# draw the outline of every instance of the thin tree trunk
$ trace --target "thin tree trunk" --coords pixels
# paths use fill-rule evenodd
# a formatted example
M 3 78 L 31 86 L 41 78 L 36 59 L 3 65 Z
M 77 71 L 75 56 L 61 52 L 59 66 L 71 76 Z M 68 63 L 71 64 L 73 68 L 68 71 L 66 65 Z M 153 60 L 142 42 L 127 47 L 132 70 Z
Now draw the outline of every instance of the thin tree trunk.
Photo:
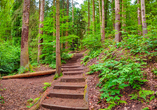
M 138 11 L 138 34 L 141 35 L 141 15 L 140 4 L 140 0 L 137 0 L 138 8 L 137 13 Z
M 95 1 L 93 0 L 93 33 L 95 33 Z
M 41 52 L 41 45 L 42 47 L 41 43 L 43 43 L 43 37 L 41 40 L 41 35 L 43 35 L 43 32 L 40 28 L 43 28 L 43 23 L 42 23 L 44 20 L 44 8 L 45 0 L 41 0 L 39 4 L 41 9 L 40 10 L 40 19 L 39 30 L 38 44 L 38 56 L 37 61 L 39 64 Z M 41 4 L 41 5 L 40 6 L 40 4 Z
M 56 27 L 55 23 L 56 25 L 55 20 L 56 22 L 55 16 L 56 18 L 55 13 L 55 4 L 56 0 L 53 0 L 53 6 L 54 8 L 53 13 L 54 11 L 53 17 L 54 21 L 53 19 L 53 29 L 55 30 L 56 28 Z M 53 35 L 54 36 L 56 36 L 56 34 L 54 30 Z
M 56 0 L 56 72 L 59 76 L 61 72 L 61 63 L 60 50 L 60 1 L 58 0 Z
M 115 29 L 116 31 L 115 36 L 115 40 L 116 42 L 120 42 L 121 40 L 120 27 L 120 4 L 119 0 L 115 0 Z
M 141 10 L 142 24 L 143 35 L 144 37 L 147 33 L 147 27 L 145 15 L 145 0 L 141 0 Z
M 22 67 L 29 68 L 29 61 L 28 46 L 28 42 L 29 28 L 29 18 L 30 4 L 30 0 L 24 0 L 23 11 L 23 16 L 22 20 L 23 18 L 22 27 L 22 33 L 21 44 L 21 48 L 20 63 L 21 68 Z
M 102 16 L 101 11 L 102 13 L 101 6 L 101 0 L 99 0 L 99 13 L 100 25 L 100 31 L 102 34 L 101 30 L 102 31 L 101 27 L 102 21 Z
M 90 0 L 88 0 L 88 34 L 90 30 Z
M 67 0 L 67 16 L 69 17 L 69 0 Z M 67 25 L 66 30 L 66 36 L 68 36 L 68 25 Z M 65 46 L 66 50 L 68 47 L 68 42 L 66 41 Z M 68 20 L 69 18 L 67 20 L 67 24 L 68 24 Z
M 105 38 L 105 10 L 104 12 L 105 9 L 104 4 L 104 0 L 102 0 L 102 30 L 101 41 L 104 42 Z
M 124 28 L 126 27 L 126 11 L 125 4 L 125 0 L 122 0 L 122 27 L 123 27 L 122 31 L 126 31 L 125 30 Z

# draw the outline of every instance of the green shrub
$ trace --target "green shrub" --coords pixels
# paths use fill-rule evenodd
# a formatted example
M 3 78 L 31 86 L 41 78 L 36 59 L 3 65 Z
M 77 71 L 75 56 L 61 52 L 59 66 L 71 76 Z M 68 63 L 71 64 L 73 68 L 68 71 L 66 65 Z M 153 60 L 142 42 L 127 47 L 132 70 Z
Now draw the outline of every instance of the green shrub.
M 4 73 L 7 74 L 12 72 L 18 69 L 19 68 L 20 60 L 20 47 L 12 45 L 13 44 L 6 42 L 4 42 L 0 44 L 0 73 Z

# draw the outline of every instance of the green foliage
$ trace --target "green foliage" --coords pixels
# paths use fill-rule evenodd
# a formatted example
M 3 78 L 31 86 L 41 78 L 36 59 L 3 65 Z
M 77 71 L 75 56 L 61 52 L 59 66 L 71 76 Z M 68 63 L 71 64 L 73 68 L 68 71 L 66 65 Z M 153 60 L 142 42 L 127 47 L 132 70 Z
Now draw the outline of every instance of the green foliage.
M 45 82 L 44 85 L 46 86 L 43 87 L 44 91 L 49 87 L 51 86 L 51 83 Z
M 131 94 L 128 96 L 131 96 L 130 100 L 136 100 L 140 98 L 141 98 L 148 102 L 154 99 L 155 97 L 154 91 L 149 90 L 145 90 L 141 89 L 138 94 L 136 93 Z M 151 97 L 148 97 L 149 96 Z
M 0 95 L 0 103 L 4 104 L 4 102 L 5 104 L 4 99 L 2 95 Z
M 55 80 L 56 80 L 60 77 L 64 75 L 62 74 L 61 72 L 59 76 L 58 73 L 56 73 L 53 78 Z
M 157 68 L 153 68 L 155 69 L 152 69 L 152 71 L 156 76 L 157 74 Z
M 7 74 L 12 72 L 18 69 L 19 68 L 20 60 L 20 47 L 12 45 L 11 43 L 7 42 L 2 42 L 0 45 L 0 51 L 1 49 L 0 54 L 0 73 L 5 73 L 6 76 Z
M 86 35 L 82 41 L 84 47 L 85 46 L 87 49 L 92 50 L 96 50 L 100 48 L 102 46 L 101 41 L 101 34 L 100 33 L 96 33 L 96 34 L 93 35 L 93 34 Z
M 149 110 L 149 107 L 146 107 L 141 110 Z

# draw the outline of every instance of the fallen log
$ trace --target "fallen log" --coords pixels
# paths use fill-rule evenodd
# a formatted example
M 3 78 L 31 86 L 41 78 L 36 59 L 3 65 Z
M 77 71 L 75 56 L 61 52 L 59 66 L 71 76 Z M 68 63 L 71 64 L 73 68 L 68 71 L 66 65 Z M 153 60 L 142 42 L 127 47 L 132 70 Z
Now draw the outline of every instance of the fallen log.
M 41 71 L 38 72 L 28 73 L 14 75 L 10 76 L 5 76 L 1 78 L 4 79 L 8 79 L 21 78 L 33 77 L 38 76 L 46 75 L 53 74 L 54 73 L 55 75 L 56 70 L 57 69 L 53 70 Z

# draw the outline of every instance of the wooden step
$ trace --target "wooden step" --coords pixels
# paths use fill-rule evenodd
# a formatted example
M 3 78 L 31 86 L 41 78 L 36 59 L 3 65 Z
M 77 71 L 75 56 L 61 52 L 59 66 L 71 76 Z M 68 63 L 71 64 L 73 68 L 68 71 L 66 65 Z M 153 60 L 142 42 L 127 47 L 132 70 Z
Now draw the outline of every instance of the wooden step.
M 42 107 L 49 109 L 58 110 L 89 110 L 88 107 L 87 103 L 82 99 L 68 99 L 54 98 L 51 98 L 44 100 L 42 104 L 41 103 Z
M 63 76 L 60 80 L 60 82 L 85 82 L 85 78 L 82 77 L 84 76 L 75 76 L 71 77 L 67 76 L 68 77 Z
M 48 95 L 48 97 L 52 97 L 61 98 L 76 99 L 83 99 L 84 98 L 84 94 L 82 93 L 73 93 L 75 94 L 71 93 L 60 93 L 54 92 L 50 92 Z
M 84 88 L 86 86 L 82 85 L 54 85 L 54 89 L 64 89 L 75 90 L 80 88 Z
M 62 68 L 79 68 L 81 66 L 79 65 L 71 65 L 73 66 L 69 65 L 70 66 L 66 65 L 68 66 L 62 66 Z
M 84 70 L 84 68 L 80 68 L 82 67 L 78 68 L 63 68 L 63 71 L 79 71 Z
M 65 71 L 64 70 L 63 75 L 76 75 L 83 74 L 83 71 Z

